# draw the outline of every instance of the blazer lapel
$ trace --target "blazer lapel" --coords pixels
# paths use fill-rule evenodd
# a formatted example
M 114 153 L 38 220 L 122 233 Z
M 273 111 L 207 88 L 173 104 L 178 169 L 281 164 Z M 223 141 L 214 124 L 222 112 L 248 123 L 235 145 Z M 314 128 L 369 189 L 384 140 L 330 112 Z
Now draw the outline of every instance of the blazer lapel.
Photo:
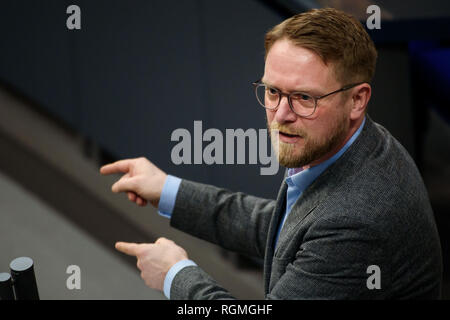
M 275 245 L 275 250 L 274 255 L 277 255 L 278 251 L 286 245 L 292 237 L 291 238 L 292 233 L 296 231 L 298 224 L 300 224 L 306 216 L 308 216 L 317 206 L 320 200 L 316 197 L 304 198 L 303 195 L 298 198 L 292 207 L 290 212 L 285 222 L 281 231 L 277 242 Z
M 283 182 L 278 194 L 275 207 L 270 224 L 268 234 L 266 248 L 264 263 L 264 285 L 266 294 L 268 293 L 270 280 L 272 261 L 273 261 L 274 247 L 274 238 L 276 234 L 278 226 L 285 210 L 286 204 L 286 198 L 287 184 L 283 178 Z

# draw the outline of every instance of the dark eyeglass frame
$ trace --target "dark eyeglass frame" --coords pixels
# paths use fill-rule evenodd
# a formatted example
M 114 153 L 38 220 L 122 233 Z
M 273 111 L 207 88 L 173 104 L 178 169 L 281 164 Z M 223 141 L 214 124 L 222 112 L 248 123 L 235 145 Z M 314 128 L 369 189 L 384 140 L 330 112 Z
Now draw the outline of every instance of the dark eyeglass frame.
M 290 108 L 297 116 L 304 117 L 309 117 L 313 115 L 316 111 L 317 105 L 318 100 L 322 99 L 331 95 L 348 90 L 359 85 L 368 82 L 360 82 L 352 84 L 346 85 L 339 89 L 329 93 L 316 97 L 311 95 L 304 92 L 297 92 L 285 93 L 278 89 L 267 85 L 263 83 L 261 79 L 252 83 L 255 88 L 255 94 L 257 98 L 258 103 L 266 109 L 271 110 L 275 110 L 279 107 L 282 97 L 285 96 L 287 97 Z M 293 104 L 292 106 L 291 96 L 297 95 L 302 94 L 309 96 L 314 99 L 314 107 L 312 111 L 309 115 L 301 115 L 294 111 Z M 257 91 L 258 87 L 260 87 L 263 86 L 274 90 L 278 92 L 279 97 L 278 102 L 276 106 L 272 108 L 266 107 L 263 103 L 259 101 Z

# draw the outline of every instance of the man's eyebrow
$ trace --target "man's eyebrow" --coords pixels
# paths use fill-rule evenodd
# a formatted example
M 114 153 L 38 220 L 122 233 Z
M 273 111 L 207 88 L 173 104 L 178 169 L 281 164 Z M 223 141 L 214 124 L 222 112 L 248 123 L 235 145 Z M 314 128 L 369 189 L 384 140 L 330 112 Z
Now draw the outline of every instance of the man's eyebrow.
M 264 84 L 271 87 L 279 90 L 281 91 L 283 91 L 271 83 L 267 81 L 263 80 L 265 79 L 263 77 L 260 81 Z
M 316 93 L 319 91 L 312 88 L 307 88 L 303 89 L 298 89 L 287 91 L 290 92 L 301 92 L 310 94 L 315 93 Z M 263 80 L 265 79 L 263 77 L 260 81 L 264 84 L 271 87 L 281 91 L 283 90 L 280 89 L 276 86 L 267 81 Z

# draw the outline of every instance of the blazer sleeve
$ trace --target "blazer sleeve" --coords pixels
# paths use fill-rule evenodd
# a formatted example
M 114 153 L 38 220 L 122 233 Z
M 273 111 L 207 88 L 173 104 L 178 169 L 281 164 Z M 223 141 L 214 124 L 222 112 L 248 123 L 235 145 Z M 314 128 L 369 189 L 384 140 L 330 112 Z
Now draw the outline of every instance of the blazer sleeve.
M 194 236 L 219 245 L 227 249 L 248 255 L 263 258 L 265 251 L 268 230 L 272 213 L 275 205 L 275 200 L 264 199 L 252 196 L 239 192 L 233 192 L 212 186 L 186 180 L 182 180 L 178 193 L 170 222 L 171 226 Z
M 170 291 L 170 300 L 231 300 L 235 299 L 228 291 L 221 286 L 208 274 L 204 270 L 197 266 L 189 266 L 180 270 L 173 279 Z

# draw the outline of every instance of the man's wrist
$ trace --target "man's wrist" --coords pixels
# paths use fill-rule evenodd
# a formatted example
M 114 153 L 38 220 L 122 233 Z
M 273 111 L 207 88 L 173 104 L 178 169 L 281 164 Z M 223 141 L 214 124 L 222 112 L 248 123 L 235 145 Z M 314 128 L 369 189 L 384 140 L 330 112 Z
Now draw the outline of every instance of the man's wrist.
M 162 190 L 161 195 L 158 206 L 158 213 L 162 216 L 167 217 L 165 218 L 170 218 L 174 208 L 177 194 L 179 187 L 181 183 L 181 179 L 175 176 L 167 175 L 167 177 Z
M 171 267 L 167 273 L 164 280 L 163 289 L 164 294 L 169 300 L 170 298 L 170 291 L 172 284 L 173 280 L 178 273 L 179 272 L 186 267 L 191 266 L 197 266 L 197 264 L 193 261 L 189 259 L 185 259 L 178 262 Z

